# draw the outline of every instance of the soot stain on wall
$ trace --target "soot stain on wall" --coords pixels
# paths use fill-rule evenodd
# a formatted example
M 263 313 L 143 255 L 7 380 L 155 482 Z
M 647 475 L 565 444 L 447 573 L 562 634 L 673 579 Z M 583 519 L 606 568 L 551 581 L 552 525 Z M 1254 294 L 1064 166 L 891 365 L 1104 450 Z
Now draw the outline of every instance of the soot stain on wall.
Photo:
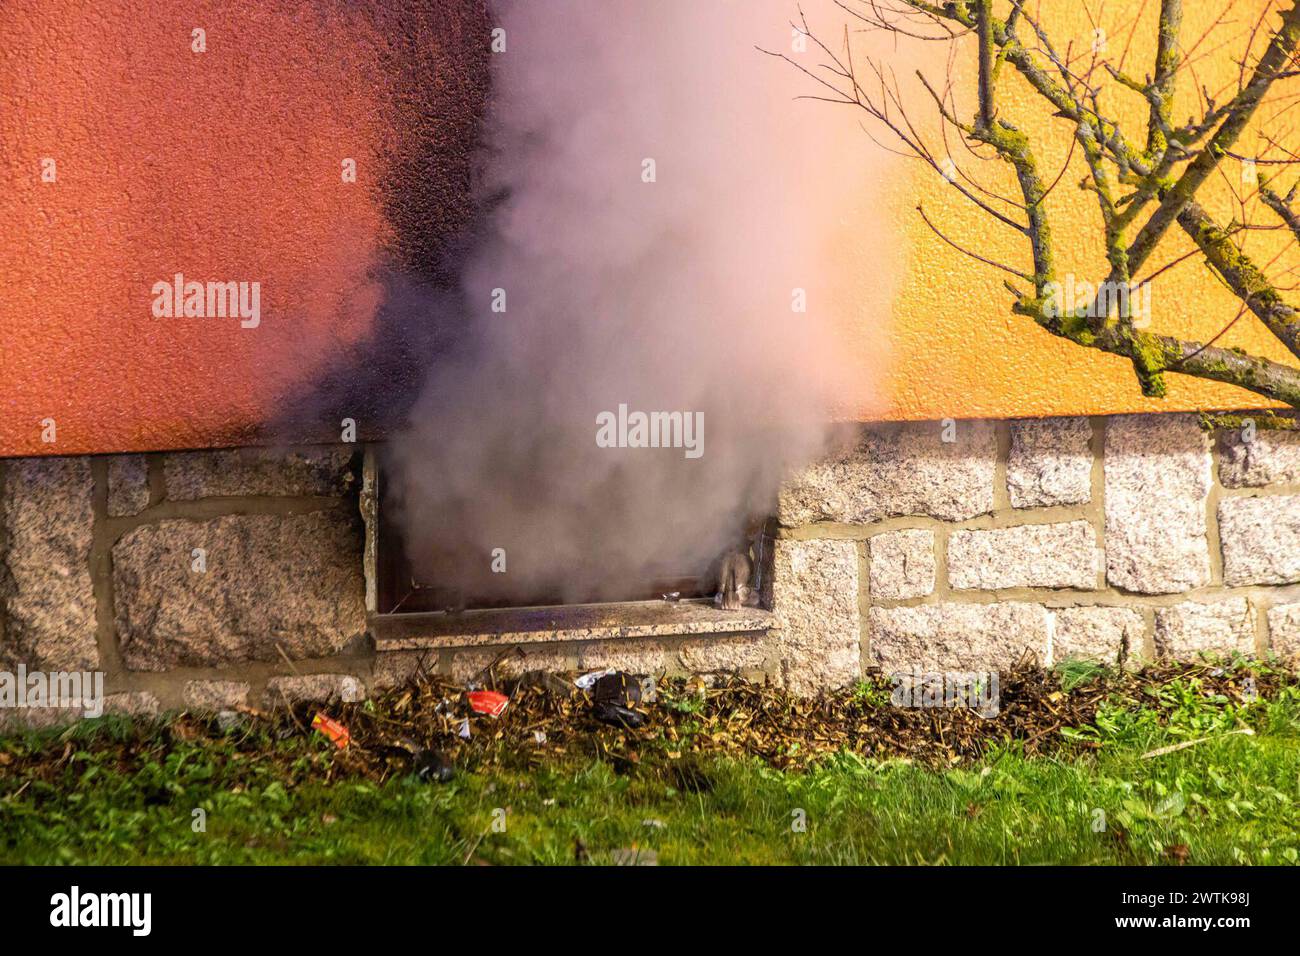
M 375 264 L 373 280 L 382 292 L 371 335 L 352 353 L 339 355 L 269 428 L 269 434 L 296 441 L 306 434 L 328 440 L 345 417 L 356 421 L 363 435 L 382 438 L 399 426 L 434 364 L 468 334 L 458 276 L 485 215 L 474 181 L 482 143 L 481 131 L 490 93 L 491 15 L 484 0 L 426 0 L 396 9 L 380 5 L 372 13 L 374 31 L 388 41 L 380 52 L 380 62 L 389 85 L 382 102 L 384 172 L 376 188 L 391 231 L 382 260 Z

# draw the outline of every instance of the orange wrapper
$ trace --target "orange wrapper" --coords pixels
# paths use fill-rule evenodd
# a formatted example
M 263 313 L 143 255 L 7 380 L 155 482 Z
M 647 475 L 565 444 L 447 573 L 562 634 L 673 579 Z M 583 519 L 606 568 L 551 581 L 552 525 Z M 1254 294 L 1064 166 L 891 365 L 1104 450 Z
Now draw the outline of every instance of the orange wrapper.
M 481 690 L 467 693 L 467 698 L 472 708 L 475 712 L 495 717 L 499 716 L 505 709 L 510 700 L 506 695 L 493 691 Z
M 345 726 L 322 713 L 317 713 L 313 719 L 312 727 L 330 739 L 340 749 L 346 748 L 350 740 L 350 733 Z

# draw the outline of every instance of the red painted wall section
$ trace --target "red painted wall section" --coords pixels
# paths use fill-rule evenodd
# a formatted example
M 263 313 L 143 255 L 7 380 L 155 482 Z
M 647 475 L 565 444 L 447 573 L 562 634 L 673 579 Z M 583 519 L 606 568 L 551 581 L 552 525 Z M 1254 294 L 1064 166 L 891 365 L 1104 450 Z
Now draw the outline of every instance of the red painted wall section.
M 373 269 L 388 258 L 422 254 L 460 229 L 468 213 L 468 149 L 486 90 L 487 20 L 479 0 L 411 3 L 394 12 L 376 4 L 320 2 L 94 4 L 5 0 L 0 18 L 0 455 L 61 454 L 211 446 L 264 440 L 263 426 L 326 365 L 368 338 L 381 296 Z M 239 318 L 154 317 L 154 284 L 178 273 L 188 280 L 260 283 L 260 325 L 244 329 Z M 402 178 L 416 171 L 424 178 L 424 196 L 442 197 L 443 209 L 402 210 Z M 344 182 L 343 160 L 356 160 L 356 183 Z M 431 221 L 421 237 L 407 230 L 411 218 Z M 204 30 L 206 52 L 195 52 L 195 28 Z

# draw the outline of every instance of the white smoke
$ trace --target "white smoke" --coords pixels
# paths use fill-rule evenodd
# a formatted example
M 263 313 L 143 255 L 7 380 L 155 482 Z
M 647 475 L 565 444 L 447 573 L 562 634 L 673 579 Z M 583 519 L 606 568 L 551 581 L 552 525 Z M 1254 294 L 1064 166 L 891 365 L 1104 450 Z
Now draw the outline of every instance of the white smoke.
M 896 162 L 872 146 L 848 114 L 793 99 L 809 91 L 807 78 L 755 47 L 790 50 L 794 4 L 788 0 L 521 0 L 495 6 L 507 49 L 493 56 L 493 93 L 481 188 L 493 205 L 489 229 L 463 272 L 464 328 L 437 364 L 411 414 L 409 429 L 390 445 L 390 489 L 417 573 L 423 578 L 520 600 L 548 594 L 570 601 L 625 595 L 667 569 L 703 572 L 715 555 L 741 538 L 748 515 L 771 512 L 781 475 L 822 451 L 832 404 L 850 378 L 858 384 L 873 370 L 847 367 L 836 330 L 863 317 L 835 315 L 832 240 L 848 207 L 859 210 Z M 597 418 L 623 404 L 632 410 L 703 413 L 703 456 L 689 459 L 678 449 L 597 447 Z M 855 278 L 887 302 L 891 270 L 883 256 L 876 272 Z M 889 243 L 881 222 L 862 221 L 874 241 Z M 491 574 L 493 549 L 504 549 L 507 573 Z M 494 290 L 505 290 L 505 312 L 492 310 Z

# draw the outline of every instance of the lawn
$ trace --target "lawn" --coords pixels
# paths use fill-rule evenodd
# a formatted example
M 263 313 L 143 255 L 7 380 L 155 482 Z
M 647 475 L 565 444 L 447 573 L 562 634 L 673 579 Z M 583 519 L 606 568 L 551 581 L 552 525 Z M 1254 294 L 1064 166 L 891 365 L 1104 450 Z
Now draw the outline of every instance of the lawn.
M 689 740 L 672 740 L 682 759 L 660 759 L 643 741 L 639 763 L 575 749 L 543 759 L 464 760 L 448 783 L 425 782 L 409 771 L 374 778 L 347 772 L 329 741 L 286 722 L 250 720 L 224 733 L 208 723 L 135 722 L 113 717 L 67 730 L 0 738 L 0 863 L 126 863 L 573 864 L 656 860 L 661 864 L 1099 864 L 1152 863 L 1295 864 L 1300 861 L 1300 690 L 1291 674 L 1258 697 L 1230 695 L 1195 669 L 1108 695 L 1089 724 L 1061 728 L 1050 752 L 1029 754 L 1016 739 L 994 743 L 977 758 L 944 768 L 839 750 L 800 768 L 779 769 L 759 757 L 713 750 L 692 754 Z M 1095 675 L 1085 668 L 1052 675 L 1066 696 L 1084 692 Z M 1246 677 L 1261 672 L 1261 665 L 1237 661 L 1225 666 Z M 859 688 L 858 697 L 884 707 L 872 688 Z M 1191 741 L 1201 742 L 1153 757 L 1149 751 Z

